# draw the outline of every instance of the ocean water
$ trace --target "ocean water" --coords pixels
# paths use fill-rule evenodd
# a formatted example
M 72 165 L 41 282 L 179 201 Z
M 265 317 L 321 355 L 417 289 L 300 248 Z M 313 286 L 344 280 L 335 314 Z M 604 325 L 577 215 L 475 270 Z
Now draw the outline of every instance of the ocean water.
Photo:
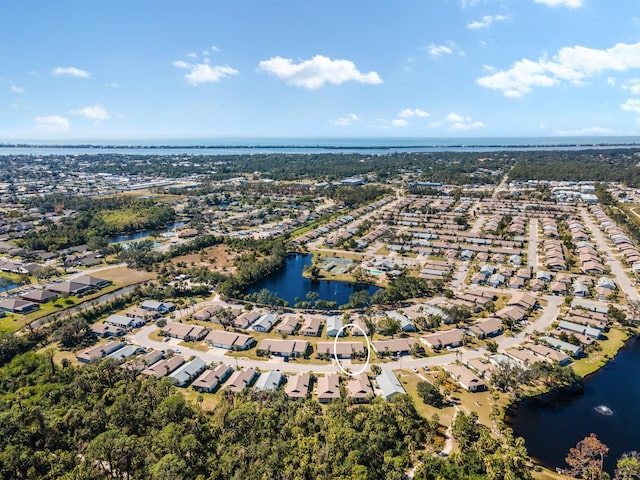
M 262 153 L 350 153 L 381 154 L 399 152 L 473 151 L 544 150 L 571 150 L 625 148 L 640 148 L 640 137 L 616 137 L 595 136 L 591 137 L 459 137 L 433 138 L 403 137 L 350 138 L 346 137 L 326 138 L 244 138 L 176 139 L 86 140 L 46 141 L 42 140 L 24 141 L 0 141 L 0 156 L 15 155 L 45 156 L 50 155 L 140 154 L 161 155 L 224 155 Z

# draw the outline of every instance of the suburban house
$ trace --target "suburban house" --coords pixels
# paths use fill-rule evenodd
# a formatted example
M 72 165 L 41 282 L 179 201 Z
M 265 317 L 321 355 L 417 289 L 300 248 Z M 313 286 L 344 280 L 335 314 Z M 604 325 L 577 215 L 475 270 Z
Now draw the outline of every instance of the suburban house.
M 107 355 L 107 357 L 116 360 L 122 360 L 128 357 L 130 357 L 144 351 L 142 347 L 135 345 L 126 344 L 122 347 L 113 352 Z
M 490 379 L 492 370 L 495 368 L 495 365 L 489 362 L 485 362 L 478 358 L 474 358 L 469 360 L 465 365 L 469 368 L 482 378 Z
M 207 328 L 197 325 L 175 322 L 171 322 L 161 329 L 162 334 L 168 337 L 177 338 L 186 341 L 198 341 L 203 339 L 209 331 Z
M 143 355 L 142 355 L 122 364 L 121 367 L 128 370 L 140 372 L 149 366 L 159 361 L 163 358 L 163 353 L 159 351 L 155 350 L 151 350 Z
M 247 350 L 253 345 L 254 339 L 252 336 L 244 334 L 232 332 L 228 332 L 219 330 L 211 330 L 204 340 L 213 347 L 223 348 L 229 350 Z
M 539 339 L 552 347 L 562 351 L 570 353 L 575 359 L 581 356 L 583 352 L 581 347 L 555 338 L 550 336 L 544 336 Z
M 233 372 L 226 384 L 226 388 L 230 391 L 234 393 L 238 393 L 251 386 L 259 374 L 256 370 L 252 368 L 248 368 L 248 369 L 240 371 Z
M 196 380 L 192 384 L 192 388 L 197 391 L 211 393 L 215 391 L 229 376 L 233 372 L 232 368 L 226 365 L 219 365 L 214 368 L 204 370 Z
M 121 328 L 125 330 L 131 330 L 135 328 L 139 328 L 145 324 L 144 320 L 136 317 L 130 317 L 121 315 L 111 314 L 103 323 L 110 325 Z
M 326 335 L 329 337 L 336 337 L 340 332 L 340 336 L 344 336 L 344 330 L 342 330 L 343 324 L 342 318 L 338 316 L 329 316 L 326 320 Z
M 568 355 L 561 351 L 542 344 L 525 344 L 524 347 L 532 352 L 541 358 L 548 360 L 546 361 L 556 362 L 562 366 L 570 364 L 572 360 Z
M 460 329 L 452 329 L 448 330 L 445 330 L 421 337 L 420 341 L 433 350 L 439 350 L 443 348 L 453 348 L 461 346 L 463 342 L 464 332 Z
M 199 357 L 195 357 L 192 361 L 185 363 L 179 367 L 169 375 L 170 382 L 175 385 L 180 387 L 184 387 L 191 383 L 196 378 L 206 369 L 206 362 Z
M 105 344 L 97 345 L 87 349 L 75 356 L 79 362 L 88 363 L 98 360 L 102 358 L 123 347 L 124 347 L 125 343 L 117 341 L 112 341 Z
M 297 329 L 299 325 L 299 320 L 298 316 L 294 315 L 287 315 L 282 317 L 282 322 L 277 326 L 276 333 L 283 335 L 290 335 L 294 333 Z
M 185 358 L 179 355 L 175 355 L 167 359 L 159 361 L 153 364 L 141 372 L 143 375 L 152 376 L 158 379 L 165 377 L 185 363 Z
M 517 306 L 529 311 L 535 308 L 537 304 L 537 299 L 534 295 L 524 292 L 520 292 L 515 294 L 511 297 L 507 303 L 508 306 Z
M 14 298 L 6 298 L 1 300 L 0 301 L 0 310 L 5 311 L 10 313 L 14 313 L 27 314 L 36 310 L 40 309 L 40 306 L 36 303 L 30 301 Z
M 275 312 L 270 312 L 263 315 L 253 324 L 252 329 L 257 332 L 264 333 L 269 332 L 278 321 L 278 317 Z
M 600 338 L 602 332 L 598 329 L 593 327 L 582 325 L 571 322 L 565 320 L 561 320 L 558 325 L 558 329 L 574 333 L 581 334 L 596 340 Z
M 306 316 L 303 324 L 299 331 L 299 333 L 305 336 L 312 336 L 316 337 L 320 336 L 323 324 L 322 319 L 312 316 Z
M 337 342 L 334 351 L 334 342 L 318 342 L 317 347 L 317 356 L 326 356 L 333 359 L 335 353 L 335 356 L 340 359 L 349 359 L 367 353 L 362 342 Z
M 262 339 L 258 346 L 258 352 L 286 358 L 304 356 L 307 352 L 309 348 L 309 342 L 298 340 Z
M 387 400 L 391 400 L 395 396 L 401 394 L 407 394 L 401 383 L 392 371 L 390 370 L 383 369 L 380 374 L 376 378 L 376 383 L 378 387 L 381 391 L 383 397 Z
M 94 335 L 104 338 L 121 336 L 125 334 L 127 330 L 107 324 L 91 324 L 91 330 Z
M 28 292 L 22 293 L 20 295 L 21 298 L 32 302 L 42 303 L 46 303 L 50 301 L 56 300 L 59 296 L 55 293 L 47 290 L 41 289 L 35 289 Z
M 468 327 L 468 331 L 475 336 L 480 339 L 497 336 L 501 334 L 503 330 L 503 327 L 501 319 L 493 317 L 485 320 L 482 320 L 475 322 Z
M 286 395 L 290 398 L 297 399 L 302 399 L 307 398 L 309 392 L 310 382 L 310 376 L 308 372 L 303 372 L 296 375 L 289 377 L 287 383 L 285 387 L 285 391 Z
M 282 373 L 278 371 L 269 371 L 261 374 L 255 383 L 254 388 L 261 391 L 270 391 L 274 390 L 278 388 L 282 382 L 284 377 Z
M 419 341 L 414 338 L 396 338 L 398 339 L 383 340 L 379 340 L 371 342 L 374 350 L 378 355 L 391 355 L 395 356 L 411 354 L 412 347 Z
M 46 286 L 47 290 L 60 294 L 64 296 L 77 295 L 81 295 L 89 291 L 92 287 L 88 285 L 78 282 L 74 280 L 67 280 L 60 282 L 55 282 Z
M 390 318 L 399 322 L 401 330 L 405 332 L 413 332 L 417 331 L 416 327 L 410 319 L 405 315 L 397 311 L 394 310 L 386 312 L 386 316 Z
M 521 349 L 513 348 L 505 351 L 505 353 L 513 359 L 519 364 L 524 367 L 527 368 L 537 362 L 544 361 L 550 363 L 550 361 L 546 359 L 538 357 L 533 351 L 523 348 Z
M 175 305 L 171 302 L 162 302 L 154 300 L 146 300 L 141 303 L 141 308 L 151 311 L 155 312 L 164 313 L 172 312 L 176 309 Z
M 263 314 L 258 310 L 254 309 L 254 310 L 244 312 L 237 316 L 233 321 L 233 326 L 237 328 L 247 329 L 257 321 Z
M 111 281 L 87 275 L 83 275 L 75 278 L 73 281 L 87 286 L 90 288 L 101 289 L 111 285 Z
M 350 376 L 346 383 L 347 396 L 355 402 L 360 403 L 369 401 L 373 396 L 373 390 L 369 379 L 366 373 L 363 372 L 357 375 Z
M 218 314 L 223 310 L 223 307 L 219 305 L 215 305 L 211 306 L 208 306 L 192 315 L 193 319 L 200 321 L 209 321 L 213 319 Z
M 479 392 L 487 389 L 486 385 L 473 371 L 466 367 L 454 364 L 449 364 L 445 368 L 451 376 L 461 387 L 470 392 Z
M 327 403 L 333 400 L 340 398 L 339 377 L 336 373 L 329 373 L 318 378 L 317 383 L 317 389 L 318 401 L 321 403 Z

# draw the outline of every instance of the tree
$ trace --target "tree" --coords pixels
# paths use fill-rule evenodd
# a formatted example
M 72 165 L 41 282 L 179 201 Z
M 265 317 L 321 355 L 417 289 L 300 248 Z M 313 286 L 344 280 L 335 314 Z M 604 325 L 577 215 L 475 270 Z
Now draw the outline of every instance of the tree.
M 609 477 L 602 471 L 604 459 L 610 449 L 601 442 L 593 432 L 588 436 L 578 442 L 575 448 L 571 448 L 565 460 L 570 467 L 569 474 L 578 478 L 592 480 L 599 480 Z
M 444 397 L 438 388 L 432 384 L 428 382 L 424 381 L 420 381 L 417 385 L 417 390 L 419 395 L 423 400 L 424 403 L 435 407 L 439 407 L 443 406 L 444 402 Z
M 498 350 L 498 344 L 495 340 L 489 339 L 485 341 L 487 349 L 487 350 L 492 353 L 496 353 Z
M 618 459 L 615 473 L 614 480 L 636 480 L 640 479 L 640 452 L 635 451 L 625 453 Z

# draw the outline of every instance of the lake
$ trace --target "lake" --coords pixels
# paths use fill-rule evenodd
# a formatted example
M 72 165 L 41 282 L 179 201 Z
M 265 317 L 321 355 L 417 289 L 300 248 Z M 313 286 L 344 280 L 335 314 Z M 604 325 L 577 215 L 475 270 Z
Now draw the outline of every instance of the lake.
M 529 399 L 514 406 L 507 413 L 507 422 L 513 429 L 515 434 L 524 438 L 530 454 L 542 464 L 553 470 L 557 467 L 566 468 L 565 458 L 570 448 L 591 433 L 595 433 L 600 441 L 611 448 L 605 462 L 605 470 L 613 476 L 617 459 L 625 452 L 640 450 L 640 339 L 632 338 L 613 360 L 603 368 L 586 379 L 584 393 L 572 396 L 551 393 L 540 398 Z M 596 410 L 597 407 L 607 407 L 611 412 L 603 408 Z
M 124 234 L 113 237 L 109 239 L 109 243 L 116 243 L 132 241 L 137 240 L 141 240 L 153 235 L 157 235 L 168 232 L 178 227 L 184 226 L 186 222 L 176 222 L 168 225 L 162 230 L 147 230 L 139 232 L 128 234 Z
M 309 254 L 288 255 L 285 267 L 280 270 L 250 286 L 246 293 L 257 292 L 265 288 L 288 302 L 291 307 L 296 303 L 296 297 L 301 301 L 305 301 L 307 293 L 311 291 L 319 293 L 317 298 L 328 301 L 335 301 L 338 306 L 349 303 L 349 296 L 355 292 L 363 289 L 368 291 L 371 296 L 380 288 L 372 285 L 358 285 L 346 282 L 321 280 L 315 282 L 302 276 L 305 267 L 311 265 L 313 256 Z

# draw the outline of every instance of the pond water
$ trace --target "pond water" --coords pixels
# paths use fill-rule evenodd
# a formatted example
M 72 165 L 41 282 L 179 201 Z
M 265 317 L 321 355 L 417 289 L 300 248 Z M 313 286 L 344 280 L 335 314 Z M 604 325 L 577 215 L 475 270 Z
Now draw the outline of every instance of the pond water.
M 153 235 L 159 235 L 157 234 L 168 232 L 174 229 L 185 225 L 185 222 L 176 222 L 169 224 L 162 230 L 147 230 L 130 234 L 124 234 L 113 237 L 109 239 L 109 243 L 117 243 L 130 241 L 139 240 L 146 238 Z
M 308 292 L 317 292 L 319 299 L 336 302 L 337 306 L 349 303 L 349 296 L 356 291 L 365 290 L 371 295 L 377 291 L 379 287 L 368 285 L 358 285 L 351 283 L 336 281 L 313 281 L 302 276 L 305 267 L 311 265 L 313 256 L 309 254 L 288 255 L 285 267 L 280 270 L 250 286 L 246 293 L 252 293 L 267 289 L 288 302 L 291 307 L 298 301 L 305 301 Z
M 516 435 L 523 437 L 530 455 L 549 468 L 566 468 L 565 458 L 569 450 L 590 433 L 595 433 L 600 441 L 609 447 L 609 453 L 605 460 L 605 470 L 613 476 L 617 459 L 625 452 L 640 450 L 640 339 L 632 338 L 613 360 L 603 368 L 586 379 L 584 393 L 570 396 L 552 393 L 539 398 L 529 399 L 514 406 L 507 412 L 507 422 L 513 429 Z

